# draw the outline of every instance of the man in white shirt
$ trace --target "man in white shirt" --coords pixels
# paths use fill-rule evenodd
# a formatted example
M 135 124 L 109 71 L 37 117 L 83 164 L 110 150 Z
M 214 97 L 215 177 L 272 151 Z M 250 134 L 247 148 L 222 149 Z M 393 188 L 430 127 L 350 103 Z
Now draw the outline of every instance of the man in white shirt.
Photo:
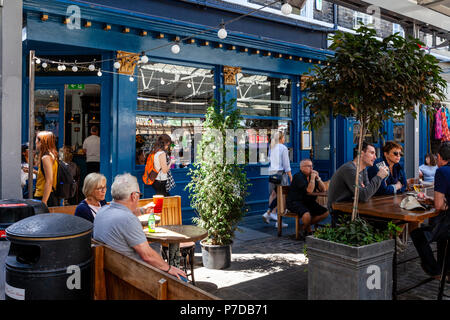
M 94 172 L 100 172 L 100 139 L 98 135 L 98 129 L 96 126 L 92 126 L 90 131 L 91 135 L 84 140 L 83 146 L 83 150 L 86 155 L 87 174 Z

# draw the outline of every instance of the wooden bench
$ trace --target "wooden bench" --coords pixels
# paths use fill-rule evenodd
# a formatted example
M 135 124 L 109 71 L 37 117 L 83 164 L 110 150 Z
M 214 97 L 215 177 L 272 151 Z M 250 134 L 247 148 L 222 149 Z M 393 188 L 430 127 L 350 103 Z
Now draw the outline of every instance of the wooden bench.
M 295 239 L 299 239 L 300 224 L 300 220 L 299 216 L 295 213 L 289 211 L 286 207 L 286 198 L 289 190 L 289 186 L 285 186 L 277 185 L 276 191 L 277 195 L 277 213 L 278 219 L 277 223 L 278 229 L 278 236 L 281 236 L 282 232 L 282 217 L 291 217 L 295 218 L 295 228 L 296 232 Z M 317 200 L 318 203 L 326 208 L 328 199 L 327 197 L 318 197 Z M 328 189 L 329 181 L 324 181 L 326 192 Z
M 92 296 L 94 300 L 218 300 L 219 298 L 177 278 L 154 267 L 141 260 L 126 256 L 106 245 L 92 239 L 92 246 L 94 261 L 93 266 L 92 289 Z

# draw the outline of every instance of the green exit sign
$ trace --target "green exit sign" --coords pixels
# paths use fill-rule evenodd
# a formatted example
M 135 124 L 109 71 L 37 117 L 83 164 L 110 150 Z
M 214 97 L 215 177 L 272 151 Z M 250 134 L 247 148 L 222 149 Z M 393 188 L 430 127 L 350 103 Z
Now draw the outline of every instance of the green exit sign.
M 68 86 L 68 90 L 84 90 L 85 88 L 85 84 L 69 84 Z

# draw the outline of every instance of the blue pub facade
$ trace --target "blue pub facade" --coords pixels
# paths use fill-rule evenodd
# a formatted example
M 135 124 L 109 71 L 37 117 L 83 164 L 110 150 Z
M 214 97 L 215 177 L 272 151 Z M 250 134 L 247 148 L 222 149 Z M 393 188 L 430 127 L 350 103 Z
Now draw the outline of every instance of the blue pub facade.
M 323 179 L 327 181 L 340 165 L 351 159 L 358 125 L 353 119 L 336 118 L 330 120 L 327 126 L 312 132 L 304 125 L 310 115 L 303 108 L 302 76 L 315 64 L 321 64 L 332 52 L 327 49 L 327 38 L 335 29 L 303 23 L 284 17 L 260 12 L 244 17 L 251 9 L 218 1 L 88 0 L 84 1 L 48 0 L 24 0 L 23 7 L 24 22 L 23 41 L 23 99 L 22 142 L 28 141 L 28 62 L 30 49 L 42 62 L 36 67 L 35 88 L 35 130 L 53 130 L 58 137 L 58 148 L 69 145 L 76 154 L 92 125 L 99 126 L 101 142 L 101 172 L 107 177 L 109 187 L 115 175 L 128 172 L 137 177 L 145 198 L 153 195 L 153 187 L 144 185 L 141 178 L 143 173 L 142 154 L 148 151 L 156 137 L 162 133 L 184 132 L 175 139 L 174 151 L 183 156 L 172 171 L 177 186 L 170 193 L 182 196 L 183 220 L 187 223 L 195 214 L 190 207 L 188 193 L 184 189 L 188 181 L 189 159 L 193 162 L 195 128 L 201 125 L 206 109 L 214 99 L 221 101 L 220 89 L 228 90 L 226 99 L 234 98 L 244 118 L 243 126 L 256 130 L 256 135 L 248 138 L 247 145 L 259 144 L 267 147 L 268 137 L 257 133 L 277 129 L 286 131 L 292 171 L 297 173 L 300 159 L 312 158 Z M 267 181 L 267 156 L 258 153 L 257 162 L 245 165 L 251 185 L 247 202 L 250 214 L 260 214 L 267 209 L 268 194 Z M 385 125 L 384 139 L 404 143 L 404 122 L 389 121 Z M 227 37 L 221 40 L 216 33 L 222 23 L 226 23 Z M 421 162 L 426 148 L 426 136 L 421 143 Z M 372 139 L 376 144 L 381 145 L 380 139 Z M 118 69 L 113 65 L 117 62 L 122 63 Z M 149 58 L 140 63 L 144 55 Z M 74 64 L 79 68 L 73 72 Z

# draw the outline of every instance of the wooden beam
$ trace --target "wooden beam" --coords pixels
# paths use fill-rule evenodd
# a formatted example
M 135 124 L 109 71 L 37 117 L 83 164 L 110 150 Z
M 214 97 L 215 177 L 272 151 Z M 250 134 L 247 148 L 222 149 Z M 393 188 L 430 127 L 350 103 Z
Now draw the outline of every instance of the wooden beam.
M 94 244 L 92 248 L 94 260 L 94 270 L 93 275 L 94 273 L 93 281 L 94 285 L 93 286 L 93 300 L 106 300 L 107 298 L 105 279 L 104 266 L 104 247 L 98 244 Z
M 159 287 L 158 296 L 158 300 L 167 300 L 167 280 L 163 278 L 162 278 L 158 281 Z

